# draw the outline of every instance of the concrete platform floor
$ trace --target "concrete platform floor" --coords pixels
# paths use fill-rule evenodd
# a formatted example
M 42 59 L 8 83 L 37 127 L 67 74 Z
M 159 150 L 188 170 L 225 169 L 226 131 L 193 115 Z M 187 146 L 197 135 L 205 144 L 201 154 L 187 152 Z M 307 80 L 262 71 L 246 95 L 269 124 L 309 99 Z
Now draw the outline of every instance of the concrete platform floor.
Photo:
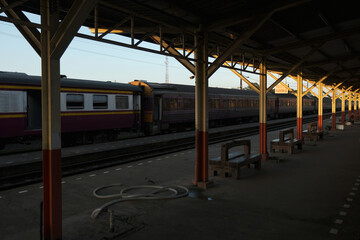
M 234 180 L 230 178 L 212 177 L 215 186 L 205 191 L 191 186 L 194 170 L 194 150 L 188 150 L 115 167 L 69 177 L 63 179 L 63 239 L 182 239 L 285 239 L 360 239 L 360 125 L 346 126 L 345 131 L 328 132 L 322 141 L 306 143 L 302 151 L 295 151 L 294 155 L 280 154 L 271 154 L 274 160 L 264 162 L 262 170 L 244 169 L 241 180 Z M 0 239 L 39 239 L 40 205 L 42 198 L 42 184 L 35 184 L 24 187 L 0 192 Z M 91 192 L 100 186 L 118 183 L 128 186 L 148 184 L 149 179 L 159 185 L 181 184 L 190 188 L 191 193 L 188 197 L 171 200 L 152 200 L 123 202 L 110 207 L 114 215 L 114 231 L 109 231 L 109 214 L 105 213 L 96 220 L 90 219 L 91 212 L 112 199 L 96 199 Z M 209 146 L 210 157 L 219 156 L 220 144 Z M 252 150 L 258 152 L 259 136 L 252 136 Z M 279 132 L 269 132 L 268 140 L 274 139 Z

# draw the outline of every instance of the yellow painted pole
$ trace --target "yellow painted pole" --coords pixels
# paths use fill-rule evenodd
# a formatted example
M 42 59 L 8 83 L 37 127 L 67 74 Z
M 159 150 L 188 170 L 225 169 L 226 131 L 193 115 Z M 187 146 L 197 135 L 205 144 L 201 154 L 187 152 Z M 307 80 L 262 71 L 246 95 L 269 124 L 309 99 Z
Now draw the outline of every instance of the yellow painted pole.
M 260 134 L 260 153 L 262 157 L 262 160 L 267 160 L 268 158 L 267 145 L 267 121 L 266 116 L 267 118 L 266 109 L 266 100 L 267 80 L 267 73 L 265 64 L 265 60 L 264 58 L 260 65 L 260 92 L 259 99 L 260 97 L 259 105 L 260 103 L 259 110 Z
M 297 138 L 301 140 L 302 140 L 302 129 L 303 111 L 303 82 L 302 75 L 300 72 L 297 76 Z

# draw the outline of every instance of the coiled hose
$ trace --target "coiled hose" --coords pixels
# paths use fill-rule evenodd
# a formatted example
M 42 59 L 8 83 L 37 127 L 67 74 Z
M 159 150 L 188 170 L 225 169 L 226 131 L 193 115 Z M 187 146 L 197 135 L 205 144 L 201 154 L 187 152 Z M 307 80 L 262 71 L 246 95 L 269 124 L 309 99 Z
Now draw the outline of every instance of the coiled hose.
M 165 186 L 151 185 L 143 185 L 127 187 L 121 189 L 120 193 L 116 194 L 104 195 L 99 195 L 97 192 L 104 189 L 117 186 L 122 186 L 122 184 L 113 184 L 111 185 L 105 186 L 97 188 L 93 191 L 93 195 L 98 198 L 113 198 L 117 197 L 119 198 L 109 202 L 94 210 L 91 215 L 92 219 L 96 219 L 100 213 L 107 209 L 110 206 L 116 203 L 131 200 L 151 200 L 170 199 L 174 199 L 184 197 L 188 195 L 189 191 L 186 187 L 178 185 Z M 153 189 L 152 191 L 142 192 L 140 191 L 146 189 Z M 133 191 L 134 190 L 138 191 L 138 193 L 134 193 L 130 194 L 126 192 Z M 181 193 L 177 190 L 182 189 Z

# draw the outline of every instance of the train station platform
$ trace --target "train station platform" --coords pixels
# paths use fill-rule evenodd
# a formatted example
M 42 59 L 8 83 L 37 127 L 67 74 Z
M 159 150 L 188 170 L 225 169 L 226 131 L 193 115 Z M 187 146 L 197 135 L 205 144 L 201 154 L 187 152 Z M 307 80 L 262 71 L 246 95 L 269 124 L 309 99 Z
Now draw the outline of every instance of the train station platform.
M 351 239 L 358 240 L 360 236 L 360 137 L 360 125 L 346 126 L 344 131 L 328 132 L 321 141 L 307 143 L 292 155 L 275 153 L 271 155 L 273 160 L 263 162 L 261 171 L 245 168 L 240 179 L 213 177 L 214 186 L 205 191 L 192 186 L 195 154 L 194 150 L 183 151 L 69 177 L 63 178 L 63 239 L 211 239 L 321 239 Z M 42 187 L 40 183 L 0 192 L 0 234 L 2 239 L 40 239 L 40 203 L 42 199 Z M 115 183 L 120 183 L 125 187 L 141 185 L 181 185 L 189 188 L 190 194 L 186 197 L 168 200 L 142 200 L 121 202 L 110 207 L 113 217 L 113 231 L 109 225 L 109 213 L 103 213 L 95 220 L 90 217 L 93 210 L 113 199 L 96 199 L 91 192 L 98 187 Z M 209 145 L 210 158 L 220 155 L 220 144 Z M 259 135 L 250 136 L 253 152 L 259 152 Z M 268 133 L 268 140 L 277 137 L 278 131 Z M 115 194 L 121 190 L 116 187 Z M 113 192 L 108 189 L 102 193 Z

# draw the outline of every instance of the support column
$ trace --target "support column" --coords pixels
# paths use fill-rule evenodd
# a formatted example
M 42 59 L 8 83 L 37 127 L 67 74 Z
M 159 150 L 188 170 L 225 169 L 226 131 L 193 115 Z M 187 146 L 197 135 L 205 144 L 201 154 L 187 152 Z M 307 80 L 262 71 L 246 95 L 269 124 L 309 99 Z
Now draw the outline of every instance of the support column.
M 356 103 L 358 107 L 357 120 L 359 120 L 360 118 L 360 93 L 358 93 L 357 96 L 357 103 Z
M 303 114 L 303 84 L 302 73 L 299 73 L 297 76 L 297 139 L 302 140 L 302 136 Z
M 319 83 L 319 87 L 318 102 L 318 129 L 320 132 L 323 128 L 323 83 Z
M 358 115 L 357 102 L 357 98 L 355 94 L 354 99 L 354 120 L 357 120 L 358 119 Z
M 348 108 L 349 112 L 348 110 L 348 116 L 350 120 L 352 113 L 352 99 L 351 92 L 349 92 L 348 104 Z
M 198 187 L 207 188 L 210 184 L 208 177 L 208 89 L 207 66 L 207 48 L 206 35 L 203 33 L 197 33 L 195 36 L 195 44 L 197 47 L 195 51 L 195 61 L 196 59 L 195 68 L 196 85 L 195 90 L 195 107 L 196 143 L 196 147 L 195 174 L 194 184 L 200 186 Z
M 333 131 L 336 130 L 336 93 L 335 89 L 332 89 L 332 126 L 331 130 Z
M 269 156 L 268 152 L 267 151 L 267 119 L 266 106 L 267 102 L 266 100 L 267 80 L 267 76 L 266 72 L 265 59 L 263 59 L 261 64 L 260 65 L 260 89 L 259 112 L 260 132 L 260 153 L 262 157 L 262 160 L 267 160 Z
M 341 98 L 341 122 L 344 126 L 346 120 L 345 109 L 345 93 L 343 90 Z
M 42 72 L 42 138 L 43 160 L 43 186 L 44 234 L 44 239 L 49 240 L 62 239 L 62 210 L 61 161 L 61 128 L 60 105 L 60 60 L 51 56 L 52 48 L 50 43 L 59 22 L 59 18 L 57 8 L 55 1 L 51 1 L 41 0 L 41 23 L 44 27 L 41 32 L 41 50 Z

